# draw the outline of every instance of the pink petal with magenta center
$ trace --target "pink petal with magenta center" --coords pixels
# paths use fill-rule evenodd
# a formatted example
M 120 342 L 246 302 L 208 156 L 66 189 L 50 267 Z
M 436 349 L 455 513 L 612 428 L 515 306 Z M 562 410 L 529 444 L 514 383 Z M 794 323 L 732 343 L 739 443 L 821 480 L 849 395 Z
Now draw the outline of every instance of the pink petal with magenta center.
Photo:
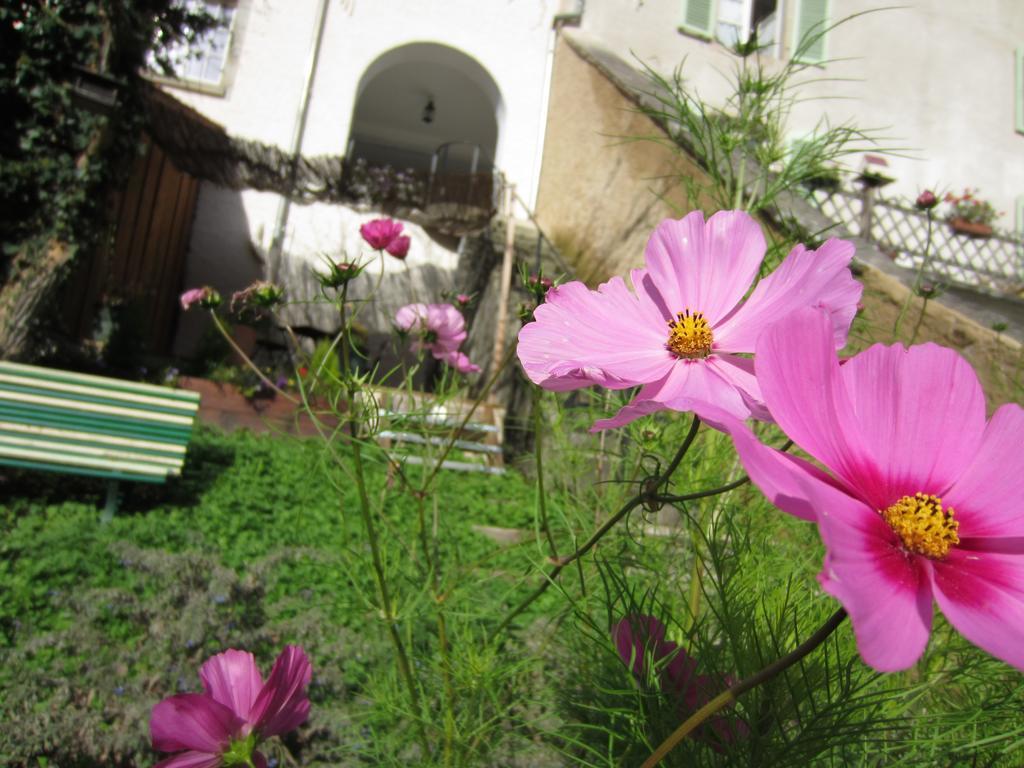
M 153 748 L 159 751 L 170 752 L 182 750 L 193 750 L 209 753 L 218 753 L 224 750 L 231 739 L 239 733 L 245 722 L 226 706 L 205 695 L 197 694 L 179 694 L 163 700 L 154 706 L 150 721 L 150 727 Z
M 207 693 L 216 701 L 228 707 L 237 715 L 248 722 L 251 709 L 263 685 L 262 679 L 252 654 L 244 651 L 230 649 L 208 659 L 201 668 L 200 677 Z

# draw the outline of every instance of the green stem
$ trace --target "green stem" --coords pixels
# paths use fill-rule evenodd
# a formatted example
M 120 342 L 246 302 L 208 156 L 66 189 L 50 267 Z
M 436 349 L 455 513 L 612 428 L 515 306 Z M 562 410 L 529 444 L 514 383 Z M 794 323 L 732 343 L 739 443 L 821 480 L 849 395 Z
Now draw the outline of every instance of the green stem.
M 253 370 L 262 382 L 278 395 L 283 397 L 293 403 L 298 404 L 298 400 L 278 387 L 255 364 L 238 345 L 224 326 L 214 310 L 210 309 L 209 313 L 217 329 L 234 351 L 251 370 Z
M 472 403 L 470 408 L 462 420 L 452 432 L 452 437 L 444 446 L 440 455 L 422 486 L 424 491 L 428 490 L 441 469 L 444 462 L 480 404 L 486 399 L 501 373 L 510 362 L 517 348 L 512 344 L 501 363 L 492 374 L 486 383 L 480 394 Z
M 534 391 L 533 403 L 534 419 L 534 433 L 535 465 L 537 489 L 536 497 L 537 513 L 543 533 L 548 543 L 551 557 L 557 560 L 557 549 L 548 518 L 544 482 L 543 455 L 543 417 L 541 410 L 543 390 L 538 386 Z
M 773 662 L 755 674 L 733 685 L 710 701 L 680 725 L 650 756 L 640 768 L 653 768 L 680 742 L 716 712 L 738 700 L 740 696 L 752 689 L 770 680 L 803 658 L 823 643 L 841 624 L 847 616 L 845 609 L 840 608 L 809 638 L 789 653 Z
M 924 320 L 929 299 L 928 297 L 924 297 L 920 313 L 909 341 L 909 345 L 913 346 Z
M 622 519 L 637 507 L 655 499 L 657 489 L 669 481 L 695 439 L 700 425 L 700 418 L 694 414 L 689 432 L 665 471 L 643 482 L 643 490 L 629 500 L 613 515 L 609 518 L 589 537 L 585 543 L 569 555 L 555 559 L 555 564 L 537 588 L 530 593 L 508 614 L 491 634 L 489 639 L 493 640 L 505 630 L 517 616 L 525 610 L 548 589 L 564 568 L 583 557 Z
M 399 670 L 408 690 L 412 707 L 416 715 L 416 721 L 424 759 L 430 755 L 430 746 L 423 722 L 418 689 L 414 678 L 406 649 L 396 624 L 396 617 L 384 566 L 365 481 L 365 472 L 362 459 L 359 432 L 353 412 L 357 393 L 354 380 L 350 374 L 350 358 L 349 353 L 351 337 L 346 315 L 347 282 L 342 290 L 340 305 L 341 320 L 344 337 L 342 344 L 342 376 L 346 383 L 349 429 L 352 441 L 354 472 L 358 492 L 360 512 L 370 546 L 372 563 L 382 605 L 382 612 L 396 653 Z

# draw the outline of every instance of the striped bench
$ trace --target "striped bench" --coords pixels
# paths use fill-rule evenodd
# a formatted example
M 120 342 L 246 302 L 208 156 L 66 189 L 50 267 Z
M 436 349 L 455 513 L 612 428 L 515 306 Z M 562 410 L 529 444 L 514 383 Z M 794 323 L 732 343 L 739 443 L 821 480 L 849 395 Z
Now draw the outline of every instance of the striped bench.
M 104 519 L 109 519 L 117 506 L 117 482 L 121 480 L 156 483 L 180 474 L 199 404 L 199 394 L 165 387 L 0 361 L 0 465 L 5 465 L 104 478 L 109 481 Z

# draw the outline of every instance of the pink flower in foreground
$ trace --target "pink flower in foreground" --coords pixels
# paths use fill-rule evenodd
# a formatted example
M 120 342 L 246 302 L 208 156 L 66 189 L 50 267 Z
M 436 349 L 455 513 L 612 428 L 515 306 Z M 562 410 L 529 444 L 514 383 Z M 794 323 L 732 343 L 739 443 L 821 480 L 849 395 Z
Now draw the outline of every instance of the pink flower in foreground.
M 652 234 L 645 251 L 645 268 L 631 270 L 632 292 L 620 276 L 592 291 L 579 281 L 549 289 L 545 303 L 536 309 L 535 321 L 524 326 L 519 336 L 518 355 L 529 378 L 544 388 L 561 391 L 596 385 L 618 390 L 643 385 L 636 398 L 613 418 L 596 422 L 594 430 L 620 426 L 662 409 L 693 410 L 696 403 L 708 403 L 739 417 L 767 418 L 751 359 L 740 355 L 753 352 L 757 337 L 765 325 L 805 306 L 821 306 L 830 310 L 835 348 L 843 347 L 862 289 L 848 269 L 855 248 L 848 242 L 831 239 L 814 252 L 797 245 L 775 271 L 759 282 L 745 302 L 743 297 L 758 274 L 765 252 L 765 239 L 756 221 L 742 211 L 720 211 L 705 222 L 699 210 L 679 220 L 664 220 Z
M 464 318 L 457 308 L 450 304 L 426 304 L 418 303 L 404 306 L 396 313 L 396 325 L 401 331 L 416 333 L 420 336 L 414 343 L 414 349 L 425 349 L 430 351 L 435 358 L 463 373 L 479 372 L 479 367 L 470 362 L 467 356 L 459 350 L 467 335 Z
M 972 367 L 954 351 L 931 344 L 910 347 L 876 345 L 840 364 L 833 347 L 832 325 L 824 312 L 806 309 L 767 329 L 757 343 L 757 376 L 772 416 L 795 443 L 831 471 L 831 477 L 814 465 L 761 444 L 745 425 L 722 414 L 701 413 L 729 431 L 748 473 L 775 506 L 800 518 L 816 521 L 827 552 L 819 580 L 824 590 L 839 600 L 850 616 L 862 659 L 879 671 L 902 670 L 914 664 L 927 646 L 935 601 L 950 623 L 973 643 L 1017 668 L 1024 668 L 1024 505 L 1019 487 L 1024 471 L 1024 409 L 1015 404 L 1002 405 L 986 423 L 984 395 Z
M 160 701 L 153 709 L 150 724 L 153 749 L 179 753 L 157 764 L 156 768 L 215 768 L 219 766 L 250 766 L 266 768 L 266 759 L 254 748 L 264 739 L 293 730 L 307 719 L 310 705 L 305 690 L 311 679 L 311 666 L 303 650 L 295 646 L 286 646 L 275 662 L 268 680 L 264 684 L 251 653 L 231 649 L 212 657 L 203 664 L 200 673 L 204 688 L 204 694 L 179 694 Z
M 733 683 L 729 679 L 717 684 L 714 678 L 696 673 L 697 663 L 686 651 L 673 642 L 665 639 L 666 628 L 656 617 L 632 614 L 615 624 L 611 632 L 619 655 L 641 682 L 648 678 L 648 662 L 653 661 L 662 693 L 678 700 L 678 716 L 684 719 L 695 712 L 725 687 Z M 709 736 L 708 727 L 719 742 L 730 743 L 750 732 L 747 725 L 736 718 L 715 717 L 696 732 L 705 738 Z
M 401 223 L 389 218 L 381 218 L 364 223 L 360 228 L 360 234 L 368 245 L 375 250 L 382 251 L 389 248 L 392 244 L 401 234 L 403 227 Z
M 399 259 L 404 259 L 408 253 L 410 247 L 411 241 L 410 237 L 406 235 L 402 235 L 393 239 L 384 249 L 391 255 Z

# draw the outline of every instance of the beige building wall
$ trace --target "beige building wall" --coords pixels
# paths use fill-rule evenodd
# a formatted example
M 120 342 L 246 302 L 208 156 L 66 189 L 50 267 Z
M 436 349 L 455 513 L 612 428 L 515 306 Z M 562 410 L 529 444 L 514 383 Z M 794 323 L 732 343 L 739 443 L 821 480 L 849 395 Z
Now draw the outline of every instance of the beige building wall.
M 636 139 L 644 136 L 665 138 L 661 130 L 597 69 L 589 63 L 561 36 L 556 47 L 536 212 L 540 225 L 584 281 L 594 285 L 643 262 L 643 250 L 650 233 L 661 220 L 670 216 L 678 217 L 695 208 L 679 181 L 681 175 L 692 176 L 700 171 L 664 143 Z
M 593 287 L 612 276 L 643 265 L 643 248 L 652 230 L 664 217 L 677 217 L 700 206 L 710 214 L 716 209 L 703 200 L 701 205 L 691 205 L 679 175 L 701 176 L 701 171 L 664 143 L 628 140 L 639 136 L 665 137 L 651 120 L 637 112 L 636 105 L 562 36 L 556 48 L 551 87 L 551 98 L 537 208 L 538 221 L 577 272 L 578 277 Z M 861 309 L 845 353 L 849 354 L 876 342 L 934 342 L 960 351 L 977 370 L 992 410 L 1001 403 L 1019 401 L 1024 390 L 1024 352 L 1020 344 L 933 300 L 926 305 L 916 295 L 908 301 L 909 289 L 898 280 L 865 263 L 858 278 L 865 285 Z M 897 339 L 892 332 L 902 312 L 901 332 Z
M 895 181 L 885 192 L 913 196 L 923 188 L 961 192 L 965 186 L 975 187 L 1004 214 L 999 225 L 1014 228 L 1016 203 L 1024 194 L 1024 135 L 1016 130 L 1015 89 L 1024 88 L 1015 78 L 1015 51 L 1024 45 L 1024 4 L 1019 0 L 917 0 L 893 5 L 872 0 L 829 0 L 830 23 L 856 15 L 826 35 L 827 67 L 811 66 L 802 78 L 809 82 L 799 91 L 802 101 L 794 107 L 788 127 L 793 138 L 810 133 L 821 119 L 880 131 L 885 147 L 901 148 L 900 155 L 887 158 Z M 685 0 L 647 0 L 629 3 L 618 0 L 587 0 L 581 30 L 601 42 L 627 61 L 639 60 L 666 74 L 685 62 L 682 71 L 694 90 L 712 104 L 721 104 L 729 92 L 728 77 L 742 60 L 719 42 L 703 40 L 679 30 Z M 779 0 L 783 31 L 780 48 L 761 57 L 769 70 L 779 67 L 792 54 L 794 22 L 802 0 Z M 849 164 L 858 168 L 862 158 L 853 155 Z

